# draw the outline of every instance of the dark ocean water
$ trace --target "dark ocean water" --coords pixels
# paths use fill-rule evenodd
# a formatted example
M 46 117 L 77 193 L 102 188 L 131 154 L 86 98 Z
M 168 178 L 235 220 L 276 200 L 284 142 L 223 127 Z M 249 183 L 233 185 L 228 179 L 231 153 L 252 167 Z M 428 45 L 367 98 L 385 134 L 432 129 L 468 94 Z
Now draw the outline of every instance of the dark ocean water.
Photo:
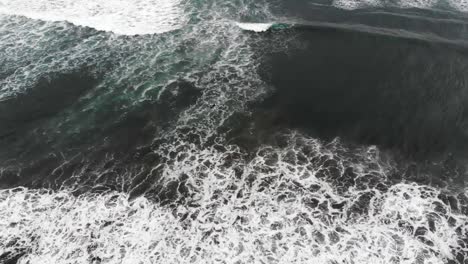
M 186 1 L 174 0 L 49 1 L 0 0 L 0 263 L 468 263 L 468 190 L 466 186 L 468 151 L 468 4 L 462 1 L 304 1 Z

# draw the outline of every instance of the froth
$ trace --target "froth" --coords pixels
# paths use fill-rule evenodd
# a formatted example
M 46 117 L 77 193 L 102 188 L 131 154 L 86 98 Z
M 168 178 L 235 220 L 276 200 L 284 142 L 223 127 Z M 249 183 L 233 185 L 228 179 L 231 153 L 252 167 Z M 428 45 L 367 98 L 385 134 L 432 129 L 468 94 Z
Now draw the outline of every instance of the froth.
M 76 197 L 68 191 L 53 192 L 23 189 L 0 190 L 0 247 L 2 256 L 21 255 L 19 263 L 212 263 L 441 263 L 464 256 L 468 217 L 444 201 L 444 194 L 433 187 L 411 183 L 399 183 L 386 187 L 380 186 L 391 168 L 378 160 L 378 149 L 371 147 L 363 150 L 348 160 L 345 156 L 346 149 L 337 141 L 325 146 L 318 141 L 293 135 L 285 148 L 262 147 L 251 161 L 234 158 L 239 149 L 233 147 L 221 152 L 213 148 L 199 150 L 182 151 L 187 156 L 165 166 L 164 181 L 168 182 L 183 174 L 187 175 L 185 186 L 187 193 L 186 198 L 168 206 L 162 206 L 142 197 L 130 201 L 127 194 L 116 192 L 99 195 L 87 194 Z M 460 207 L 467 194 L 461 194 L 458 199 Z
M 271 23 L 236 23 L 237 26 L 244 30 L 256 32 L 263 32 L 268 30 L 273 24 Z
M 47 21 L 66 21 L 81 26 L 85 26 L 94 28 L 98 30 L 109 31 L 119 34 L 128 35 L 161 33 L 171 31 L 181 27 L 186 21 L 182 4 L 180 0 L 139 0 L 135 1 L 125 0 L 87 0 L 83 1 L 63 0 L 58 1 L 44 0 L 33 1 L 21 0 L 2 0 L 0 3 L 0 13 L 10 15 L 19 15 Z
M 436 0 L 406 0 L 394 1 L 370 0 L 334 0 L 333 3 L 334 6 L 340 8 L 352 10 L 354 9 L 374 7 L 382 7 L 389 6 L 403 8 L 415 8 L 428 9 L 434 7 L 440 1 Z M 467 7 L 461 3 L 464 1 L 459 1 L 455 0 L 453 4 L 451 2 L 451 6 L 463 12 L 467 11 Z
M 231 200 L 218 207 L 204 205 L 198 209 L 181 206 L 171 209 L 159 207 L 143 197 L 129 203 L 127 194 L 111 193 L 104 195 L 88 195 L 76 197 L 65 191 L 55 193 L 22 189 L 0 191 L 0 247 L 0 256 L 22 255 L 18 263 L 155 263 L 340 263 L 416 263 L 419 259 L 425 263 L 443 263 L 449 259 L 453 259 L 452 250 L 459 248 L 456 229 L 465 228 L 466 218 L 448 213 L 456 224 L 451 226 L 446 218 L 435 213 L 434 204 L 438 202 L 437 192 L 430 188 L 408 184 L 398 184 L 374 201 L 372 213 L 358 221 L 345 221 L 343 217 L 314 214 L 300 200 L 289 197 L 279 203 L 275 197 L 260 193 L 253 197 L 259 200 L 245 201 L 244 205 Z M 427 218 L 432 214 L 436 219 L 437 231 L 429 231 L 416 237 L 400 223 L 404 221 L 413 224 L 427 225 Z
M 464 0 L 448 0 L 449 5 L 454 8 L 463 12 L 468 12 L 468 1 Z
M 351 10 L 360 8 L 369 7 L 376 7 L 381 5 L 382 4 L 378 1 L 368 0 L 360 1 L 362 0 L 336 0 L 332 2 L 334 6 L 339 8 Z

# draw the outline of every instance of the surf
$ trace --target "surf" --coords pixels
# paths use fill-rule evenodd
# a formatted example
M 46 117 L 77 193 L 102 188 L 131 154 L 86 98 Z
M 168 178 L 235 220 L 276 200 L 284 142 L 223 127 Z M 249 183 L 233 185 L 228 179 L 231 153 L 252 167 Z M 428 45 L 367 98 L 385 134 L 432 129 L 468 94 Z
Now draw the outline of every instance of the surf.
M 124 0 L 111 0 L 107 1 L 101 0 L 97 1 L 93 0 L 76 1 L 70 0 L 55 1 L 51 0 L 40 0 L 31 2 L 26 0 L 10 0 L 8 1 L 3 1 L 0 7 L 0 14 L 22 16 L 34 19 L 49 21 L 65 21 L 78 26 L 90 27 L 98 30 L 110 32 L 117 34 L 124 35 L 159 34 L 179 29 L 184 26 L 188 19 L 184 12 L 184 5 L 182 1 L 178 0 L 140 0 L 136 1 Z

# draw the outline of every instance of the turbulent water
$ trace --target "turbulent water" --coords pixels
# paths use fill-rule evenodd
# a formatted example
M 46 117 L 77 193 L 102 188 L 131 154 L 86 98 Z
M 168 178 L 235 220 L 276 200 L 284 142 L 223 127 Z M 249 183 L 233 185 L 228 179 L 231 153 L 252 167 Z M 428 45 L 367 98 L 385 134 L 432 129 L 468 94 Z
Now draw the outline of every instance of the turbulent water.
M 238 263 L 468 263 L 468 3 L 463 0 L 262 0 L 258 1 L 238 0 L 82 0 L 0 0 L 0 263 Z

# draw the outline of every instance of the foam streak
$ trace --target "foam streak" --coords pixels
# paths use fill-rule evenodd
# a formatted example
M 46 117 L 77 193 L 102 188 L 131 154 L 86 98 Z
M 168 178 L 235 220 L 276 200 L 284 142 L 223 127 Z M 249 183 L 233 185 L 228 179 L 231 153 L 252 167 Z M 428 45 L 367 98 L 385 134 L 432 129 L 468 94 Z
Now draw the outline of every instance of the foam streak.
M 35 1 L 19 0 L 2 0 L 0 3 L 0 14 L 15 15 L 25 16 L 30 18 L 48 21 L 66 21 L 81 26 L 85 26 L 94 28 L 98 30 L 109 31 L 119 34 L 125 35 L 148 34 L 162 33 L 174 30 L 180 28 L 184 23 L 186 18 L 184 17 L 182 4 L 180 0 L 138 0 L 134 1 L 126 0 L 86 0 L 82 1 L 64 0 L 55 1 L 51 0 L 39 0 Z

